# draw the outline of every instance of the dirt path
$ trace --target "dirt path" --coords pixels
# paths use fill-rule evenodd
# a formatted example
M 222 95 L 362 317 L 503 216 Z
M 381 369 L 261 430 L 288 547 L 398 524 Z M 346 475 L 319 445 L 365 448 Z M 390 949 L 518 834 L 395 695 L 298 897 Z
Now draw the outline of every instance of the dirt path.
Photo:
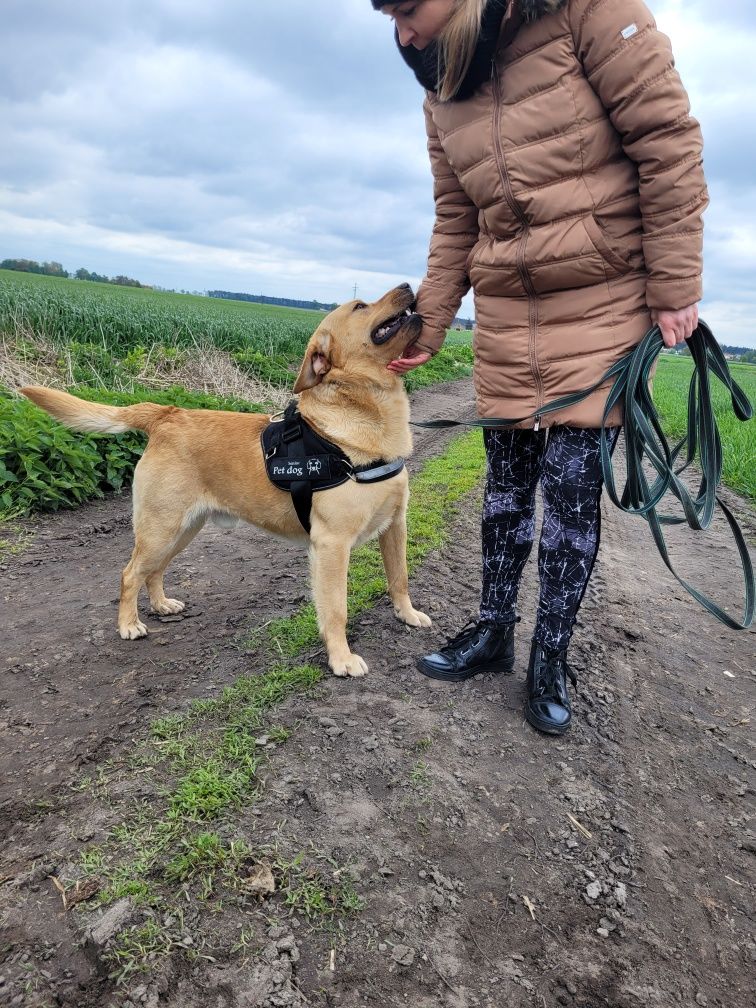
M 242 907 L 235 922 L 255 930 L 254 953 L 229 947 L 199 916 L 183 922 L 207 958 L 177 959 L 114 990 L 77 910 L 64 914 L 49 875 L 64 875 L 86 845 L 103 840 L 114 823 L 112 809 L 79 781 L 115 761 L 155 716 L 184 709 L 191 698 L 213 695 L 249 667 L 250 659 L 233 641 L 241 631 L 293 610 L 306 596 L 306 564 L 299 550 L 276 547 L 286 560 L 276 571 L 264 535 L 208 528 L 175 563 L 170 581 L 191 598 L 185 620 L 149 624 L 156 632 L 143 642 L 122 643 L 113 632 L 118 574 L 129 549 L 129 502 L 121 497 L 28 524 L 33 536 L 23 551 L 0 564 L 0 593 L 5 641 L 0 667 L 3 779 L 0 783 L 0 922 L 0 1005 L 79 1008 L 171 1005 L 175 1008 L 330 1005 L 477 1008 L 512 1006 L 751 1006 L 756 947 L 751 927 L 753 902 L 754 635 L 724 631 L 681 592 L 657 559 L 644 524 L 605 507 L 601 555 L 573 645 L 574 664 L 582 669 L 575 728 L 561 741 L 538 736 L 522 721 L 523 673 L 536 584 L 531 562 L 523 587 L 517 675 L 446 687 L 416 675 L 412 658 L 459 628 L 478 603 L 479 507 L 475 494 L 460 512 L 449 548 L 429 558 L 414 579 L 413 601 L 434 618 L 434 628 L 419 632 L 400 627 L 384 602 L 358 620 L 352 634 L 372 670 L 366 681 L 325 680 L 315 695 L 288 700 L 279 716 L 296 729 L 288 742 L 270 752 L 269 783 L 255 808 L 242 810 L 237 823 L 241 835 L 274 835 L 295 845 L 314 840 L 325 855 L 345 865 L 366 907 L 337 934 L 311 930 L 294 913 Z M 721 598 L 737 598 L 736 555 L 719 526 L 684 564 L 686 574 Z M 413 416 L 464 416 L 472 407 L 469 381 L 413 396 Z M 449 434 L 422 432 L 412 467 L 444 449 Z M 689 536 L 674 529 L 668 538 L 679 555 Z

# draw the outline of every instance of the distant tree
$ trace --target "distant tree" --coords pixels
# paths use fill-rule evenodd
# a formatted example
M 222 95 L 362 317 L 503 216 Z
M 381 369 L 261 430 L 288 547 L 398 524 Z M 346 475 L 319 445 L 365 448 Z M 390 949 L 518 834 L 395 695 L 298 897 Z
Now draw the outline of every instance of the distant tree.
M 110 282 L 117 285 L 135 287 L 140 287 L 142 286 L 140 282 L 132 278 L 123 275 L 119 275 L 112 278 Z
M 80 280 L 103 283 L 109 283 L 111 282 L 110 278 L 104 275 L 101 275 L 95 272 L 91 272 L 84 268 L 80 268 L 75 272 L 75 277 Z
M 58 261 L 52 261 L 50 262 L 44 262 L 41 268 L 41 272 L 46 275 L 69 278 L 69 274 Z
M 740 361 L 746 363 L 756 363 L 756 350 L 752 349 L 751 350 L 747 350 L 741 353 L 740 357 Z
M 39 273 L 43 270 L 39 263 L 33 260 L 23 259 L 5 259 L 0 264 L 0 268 L 22 272 Z

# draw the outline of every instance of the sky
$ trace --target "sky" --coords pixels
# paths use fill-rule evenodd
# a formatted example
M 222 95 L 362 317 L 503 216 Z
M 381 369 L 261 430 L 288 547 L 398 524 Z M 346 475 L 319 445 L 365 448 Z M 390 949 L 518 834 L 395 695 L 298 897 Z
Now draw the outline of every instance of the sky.
M 0 0 L 0 256 L 60 261 L 71 272 L 81 266 L 108 275 L 127 274 L 149 284 L 184 290 L 222 289 L 327 302 L 376 298 L 397 282 L 419 283 L 423 275 L 433 217 L 432 188 L 421 107 L 423 92 L 395 50 L 390 22 L 366 0 L 217 0 L 123 0 L 113 5 L 91 0 Z M 705 216 L 705 300 L 700 311 L 722 343 L 756 347 L 756 4 L 751 0 L 651 0 L 659 27 L 672 38 L 677 64 L 705 137 L 705 165 L 712 203 Z M 469 295 L 459 314 L 473 315 Z

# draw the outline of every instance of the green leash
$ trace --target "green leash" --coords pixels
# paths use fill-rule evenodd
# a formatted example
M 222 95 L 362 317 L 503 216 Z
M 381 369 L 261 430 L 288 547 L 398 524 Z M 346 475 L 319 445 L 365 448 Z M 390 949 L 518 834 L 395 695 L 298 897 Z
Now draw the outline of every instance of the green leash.
M 413 423 L 417 427 L 440 428 L 461 425 L 504 430 L 534 418 L 537 427 L 541 416 L 571 407 L 613 379 L 602 419 L 601 458 L 604 482 L 611 500 L 621 511 L 646 518 L 664 563 L 683 588 L 710 613 L 731 629 L 747 629 L 753 621 L 756 592 L 753 568 L 746 541 L 736 519 L 716 493 L 722 474 L 722 452 L 721 441 L 711 402 L 710 373 L 714 373 L 728 389 L 734 413 L 742 422 L 753 418 L 753 408 L 747 396 L 731 376 L 723 353 L 708 326 L 702 320 L 687 342 L 695 365 L 689 386 L 687 433 L 674 448 L 670 449 L 648 388 L 650 372 L 664 344 L 659 326 L 653 326 L 633 350 L 614 364 L 596 383 L 585 389 L 562 397 L 519 419 L 492 418 L 466 422 L 440 419 Z M 710 528 L 717 502 L 730 526 L 740 557 L 745 587 L 743 622 L 732 619 L 721 607 L 678 575 L 670 560 L 661 526 L 686 523 L 697 532 Z M 618 496 L 605 423 L 613 407 L 622 405 L 627 472 L 625 485 Z M 679 478 L 699 452 L 702 473 L 697 495 L 693 497 Z M 681 503 L 684 518 L 657 514 L 657 505 L 669 490 Z M 651 484 L 643 466 L 644 458 L 657 474 Z M 687 445 L 685 461 L 675 470 L 675 463 Z

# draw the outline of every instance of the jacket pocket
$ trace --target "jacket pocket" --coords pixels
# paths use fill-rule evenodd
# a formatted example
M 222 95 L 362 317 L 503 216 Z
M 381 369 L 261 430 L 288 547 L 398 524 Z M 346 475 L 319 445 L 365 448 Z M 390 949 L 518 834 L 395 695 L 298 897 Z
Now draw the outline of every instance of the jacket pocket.
M 616 271 L 622 274 L 630 272 L 635 268 L 611 243 L 595 217 L 591 214 L 583 218 L 583 223 L 589 238 L 596 250 L 607 263 Z

